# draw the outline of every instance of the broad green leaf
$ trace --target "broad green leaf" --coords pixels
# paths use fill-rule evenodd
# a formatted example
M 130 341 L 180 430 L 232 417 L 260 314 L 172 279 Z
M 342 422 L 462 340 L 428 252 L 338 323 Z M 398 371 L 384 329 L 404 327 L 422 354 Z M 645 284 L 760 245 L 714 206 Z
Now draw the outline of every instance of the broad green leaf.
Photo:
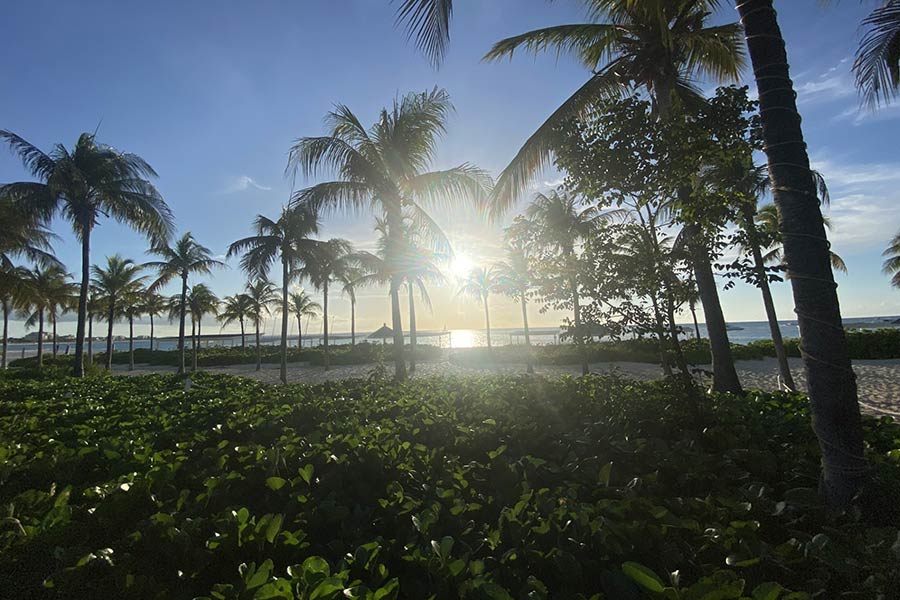
M 612 462 L 608 462 L 600 468 L 599 475 L 599 482 L 606 487 L 608 487 L 610 481 L 611 471 L 613 464 Z
M 281 528 L 284 517 L 281 513 L 273 515 L 267 526 L 265 534 L 266 538 L 269 543 L 273 543 Z
M 298 470 L 299 475 L 307 484 L 311 484 L 313 478 L 314 472 L 314 466 L 311 464 L 307 464 Z
M 280 477 L 274 476 L 266 479 L 266 485 L 271 489 L 276 491 L 281 489 L 287 482 L 287 480 Z
M 664 583 L 652 570 L 645 566 L 635 562 L 625 562 L 622 566 L 622 571 L 631 579 L 646 589 L 653 592 L 660 593 L 666 588 Z
M 774 582 L 766 582 L 759 585 L 753 590 L 752 595 L 753 600 L 777 600 L 783 590 L 782 586 Z

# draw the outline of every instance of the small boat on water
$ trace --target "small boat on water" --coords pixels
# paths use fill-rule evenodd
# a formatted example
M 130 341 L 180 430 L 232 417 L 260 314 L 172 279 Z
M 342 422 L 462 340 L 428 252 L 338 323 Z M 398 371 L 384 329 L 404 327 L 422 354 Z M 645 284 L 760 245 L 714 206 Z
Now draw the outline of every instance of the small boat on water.
M 726 330 L 729 331 L 739 331 L 744 330 L 744 328 L 736 325 L 730 324 L 726 324 Z

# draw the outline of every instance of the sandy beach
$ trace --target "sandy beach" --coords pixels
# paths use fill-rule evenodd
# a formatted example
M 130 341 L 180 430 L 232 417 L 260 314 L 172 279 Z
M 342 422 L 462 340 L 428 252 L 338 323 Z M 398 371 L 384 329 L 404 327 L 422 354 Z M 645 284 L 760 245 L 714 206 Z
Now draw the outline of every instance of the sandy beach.
M 854 360 L 854 369 L 857 374 L 860 404 L 865 412 L 900 418 L 900 359 L 887 360 Z M 328 380 L 368 377 L 379 365 L 371 364 L 332 367 L 328 370 L 302 363 L 292 363 L 288 369 L 288 380 L 293 383 L 317 383 Z M 739 361 L 736 365 L 743 387 L 773 392 L 778 389 L 778 370 L 775 358 Z M 469 375 L 489 373 L 521 373 L 525 371 L 524 365 L 510 364 L 480 368 L 445 362 L 420 363 L 414 376 L 419 377 L 435 375 Z M 654 364 L 626 362 L 594 363 L 589 367 L 594 374 L 614 373 L 643 380 L 655 379 L 662 376 L 661 368 Z M 260 371 L 255 371 L 255 364 L 207 368 L 203 371 L 249 377 L 266 383 L 277 384 L 279 380 L 279 365 L 266 362 Z M 115 365 L 115 374 L 132 375 L 175 372 L 175 367 L 138 365 L 130 372 L 125 365 Z M 580 367 L 576 365 L 543 365 L 535 367 L 536 373 L 547 376 L 580 375 Z M 800 359 L 790 358 L 790 364 L 797 385 L 805 390 L 805 373 Z M 390 372 L 391 365 L 384 365 Z

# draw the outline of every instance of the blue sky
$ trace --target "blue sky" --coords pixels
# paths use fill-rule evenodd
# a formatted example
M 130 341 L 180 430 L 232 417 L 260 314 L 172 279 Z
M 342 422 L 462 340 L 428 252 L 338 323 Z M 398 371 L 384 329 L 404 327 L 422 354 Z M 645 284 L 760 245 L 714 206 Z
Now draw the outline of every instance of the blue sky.
M 283 176 L 287 153 L 293 138 L 322 133 L 321 117 L 338 101 L 348 105 L 367 122 L 397 94 L 439 85 L 449 90 L 457 110 L 436 159 L 438 168 L 469 161 L 498 174 L 529 134 L 586 78 L 585 70 L 567 58 L 518 56 L 512 61 L 486 65 L 479 60 L 492 43 L 504 37 L 546 25 L 581 21 L 582 9 L 576 0 L 457 0 L 448 60 L 435 72 L 395 28 L 389 0 L 140 2 L 115 0 L 72 2 L 28 1 L 0 5 L 0 20 L 8 25 L 0 42 L 0 67 L 6 83 L 0 97 L 0 128 L 11 129 L 44 149 L 60 141 L 70 147 L 81 132 L 98 129 L 98 140 L 145 157 L 161 175 L 156 184 L 176 214 L 179 230 L 190 230 L 217 254 L 224 254 L 228 243 L 247 234 L 254 214 L 275 215 L 291 193 L 291 181 Z M 850 67 L 866 7 L 852 1 L 824 7 L 816 0 L 779 0 L 776 4 L 787 41 L 811 158 L 832 187 L 833 246 L 847 261 L 851 275 L 838 277 L 844 315 L 900 314 L 900 295 L 880 272 L 880 252 L 900 225 L 900 161 L 896 156 L 896 139 L 900 138 L 900 103 L 874 114 L 859 113 Z M 499 229 L 481 223 L 469 210 L 437 215 L 458 247 L 476 261 L 496 255 Z M 420 314 L 420 327 L 481 327 L 481 313 L 473 302 L 456 299 L 450 289 L 436 291 L 434 314 Z M 142 261 L 147 244 L 138 234 L 105 220 L 94 234 L 93 255 L 96 263 L 115 251 Z M 722 295 L 728 321 L 763 319 L 763 310 L 755 289 L 740 285 Z M 371 240 L 371 217 L 329 217 L 322 235 L 346 237 L 364 247 Z M 388 318 L 387 301 L 380 289 L 366 292 L 360 306 L 360 330 L 375 328 Z M 221 296 L 239 291 L 245 277 L 234 267 L 206 279 Z M 65 223 L 57 222 L 57 253 L 74 272 L 79 254 Z M 20 180 L 26 176 L 15 156 L 0 150 L 0 181 Z M 493 319 L 498 327 L 519 325 L 513 305 L 498 300 Z M 781 317 L 790 319 L 792 306 L 788 285 L 778 285 L 775 293 Z M 536 324 L 556 325 L 557 315 L 534 313 Z M 334 299 L 335 313 L 349 312 L 347 301 Z M 716 19 L 734 19 L 734 11 L 726 4 Z M 557 177 L 551 173 L 535 182 L 540 187 Z

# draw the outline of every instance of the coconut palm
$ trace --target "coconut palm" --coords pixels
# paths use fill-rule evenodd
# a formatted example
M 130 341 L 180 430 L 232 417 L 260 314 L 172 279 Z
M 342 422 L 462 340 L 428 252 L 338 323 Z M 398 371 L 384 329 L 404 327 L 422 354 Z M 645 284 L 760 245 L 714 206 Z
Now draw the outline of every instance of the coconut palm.
M 575 196 L 559 191 L 554 191 L 548 194 L 537 194 L 532 202 L 525 210 L 526 226 L 531 228 L 535 233 L 537 243 L 556 250 L 562 259 L 564 266 L 564 275 L 568 281 L 573 304 L 573 337 L 579 348 L 579 353 L 582 358 L 582 374 L 588 374 L 588 366 L 583 350 L 584 339 L 582 330 L 580 296 L 577 278 L 577 248 L 595 226 L 599 219 L 604 218 L 594 205 L 585 207 Z
M 492 267 L 487 268 L 481 267 L 475 267 L 470 272 L 465 279 L 461 282 L 458 295 L 467 295 L 481 301 L 485 312 L 486 334 L 487 347 L 490 351 L 492 347 L 490 321 L 489 298 L 491 292 L 496 290 L 498 275 L 496 270 Z
M 281 355 L 280 376 L 282 383 L 287 383 L 287 347 L 289 308 L 289 287 L 292 279 L 304 257 L 312 248 L 315 242 L 308 237 L 318 231 L 319 223 L 317 213 L 308 206 L 296 206 L 292 208 L 284 208 L 279 219 L 274 221 L 259 214 L 254 222 L 256 235 L 236 241 L 229 246 L 227 257 L 242 253 L 241 266 L 251 276 L 266 277 L 271 266 L 277 259 L 282 265 L 282 292 Z
M 351 245 L 348 241 L 337 238 L 333 238 L 326 241 L 319 241 L 306 255 L 306 273 L 312 285 L 323 294 L 322 310 L 323 314 L 323 330 L 324 364 L 326 370 L 330 368 L 329 359 L 329 332 L 328 309 L 328 296 L 330 284 L 341 279 L 348 271 L 355 266 L 355 259 Z
M 527 256 L 524 246 L 510 241 L 507 246 L 507 260 L 495 263 L 496 277 L 496 286 L 497 291 L 518 301 L 521 306 L 524 336 L 526 347 L 526 361 L 528 373 L 534 373 L 532 357 L 527 305 L 528 301 L 528 295 L 532 285 L 532 279 Z
M 28 297 L 27 283 L 28 279 L 28 271 L 23 267 L 12 266 L 11 268 L 0 268 L 0 303 L 3 313 L 2 346 L 2 362 L 0 362 L 0 368 L 7 369 L 7 357 L 9 334 L 8 330 L 9 318 L 15 308 L 19 307 L 23 299 Z
M 265 317 L 269 314 L 272 307 L 278 303 L 277 288 L 273 283 L 264 278 L 260 278 L 256 280 L 247 283 L 245 295 L 249 302 L 250 307 L 249 316 L 255 326 L 255 333 L 257 356 L 256 371 L 261 370 L 261 359 L 260 328 Z
M 150 321 L 150 328 L 149 345 L 151 352 L 154 348 L 155 328 L 154 318 L 166 313 L 166 299 L 157 293 L 150 293 L 145 290 L 141 306 L 141 313 L 148 316 Z
M 77 306 L 77 295 L 78 291 L 76 285 L 67 281 L 70 275 L 66 274 L 65 278 L 56 282 L 56 284 L 48 293 L 49 306 L 48 311 L 48 320 L 51 325 L 51 333 L 52 355 L 55 359 L 58 354 L 58 345 L 57 326 L 59 317 L 70 311 Z
M 92 285 L 89 290 L 89 294 L 87 312 L 87 320 L 88 318 L 86 340 L 87 338 L 87 360 L 88 364 L 93 364 L 93 325 L 94 319 L 102 316 L 103 312 L 103 308 L 101 305 L 100 299 L 95 288 Z
M 900 289 L 900 232 L 891 241 L 889 245 L 881 255 L 886 259 L 883 264 L 883 273 L 891 276 L 891 285 Z
M 235 322 L 240 323 L 241 333 L 241 349 L 246 348 L 245 339 L 245 320 L 250 317 L 251 309 L 251 303 L 249 298 L 244 294 L 234 294 L 223 299 L 222 306 L 217 318 L 224 327 Z
M 450 36 L 449 28 L 453 7 L 453 0 L 401 0 L 396 12 L 397 22 L 406 24 L 409 39 L 414 39 L 416 44 L 434 66 L 439 66 L 443 59 Z
M 768 264 L 778 263 L 784 265 L 784 255 L 783 244 L 780 239 L 778 209 L 774 203 L 768 203 L 763 205 L 756 211 L 755 220 L 758 230 L 774 239 L 773 243 L 765 248 L 765 253 L 762 257 L 763 263 Z M 847 265 L 840 255 L 829 248 L 829 258 L 832 269 L 844 273 L 848 273 Z M 832 227 L 830 219 L 823 216 L 823 222 L 826 230 L 830 231 Z M 824 199 L 822 203 L 828 203 Z
M 306 176 L 315 176 L 321 169 L 336 172 L 339 180 L 321 183 L 296 192 L 294 202 L 322 209 L 350 212 L 368 208 L 379 216 L 384 216 L 387 228 L 386 258 L 393 262 L 405 246 L 403 219 L 408 216 L 429 241 L 445 241 L 444 236 L 426 211 L 426 207 L 441 203 L 453 204 L 465 201 L 481 202 L 489 191 L 490 181 L 484 172 L 468 164 L 462 164 L 443 171 L 429 171 L 439 138 L 445 131 L 447 118 L 452 109 L 448 94 L 437 88 L 423 93 L 410 93 L 395 101 L 392 108 L 382 110 L 376 123 L 367 130 L 348 107 L 339 105 L 325 117 L 330 130 L 326 136 L 301 138 L 291 148 L 288 170 L 300 170 Z M 403 336 L 399 297 L 402 281 L 398 273 L 389 284 L 391 300 L 396 377 L 402 380 L 406 375 L 403 353 Z
M 161 260 L 148 262 L 143 266 L 158 269 L 158 278 L 149 286 L 148 291 L 155 292 L 174 279 L 179 278 L 181 282 L 179 325 L 178 349 L 180 353 L 179 374 L 183 374 L 185 370 L 185 322 L 187 306 L 186 301 L 188 289 L 188 281 L 191 274 L 210 274 L 213 268 L 224 267 L 224 263 L 213 258 L 210 250 L 196 241 L 189 231 L 173 244 L 162 242 L 154 244 L 150 252 L 159 255 Z
M 44 222 L 37 215 L 31 214 L 21 206 L 17 205 L 8 197 L 0 197 L 0 271 L 14 271 L 16 258 L 26 260 L 36 265 L 44 267 L 61 264 L 52 253 L 51 242 L 55 236 L 47 229 Z
M 205 314 L 210 314 L 217 315 L 220 302 L 219 298 L 215 295 L 209 287 L 203 284 L 195 284 L 191 288 L 189 293 L 186 298 L 187 302 L 187 310 L 191 313 L 192 329 L 192 371 L 196 371 L 198 364 L 198 351 L 202 336 L 202 319 Z M 194 334 L 194 327 L 196 324 L 196 334 Z
M 26 328 L 38 327 L 38 343 L 37 358 L 39 367 L 43 365 L 43 353 L 44 327 L 50 314 L 59 303 L 62 296 L 68 294 L 69 284 L 67 280 L 70 276 L 64 269 L 57 265 L 53 265 L 46 267 L 36 267 L 23 272 L 23 280 L 22 295 L 18 300 L 23 313 Z
M 866 31 L 857 51 L 853 67 L 857 85 L 866 103 L 873 107 L 883 103 L 886 104 L 896 97 L 900 88 L 900 0 L 883 0 L 883 6 L 877 8 L 862 22 Z
M 291 294 L 289 300 L 290 300 L 289 307 L 290 312 L 296 317 L 298 325 L 298 348 L 302 348 L 302 318 L 318 317 L 322 310 L 321 304 L 313 301 L 303 289 Z
M 129 342 L 128 346 L 129 362 L 128 371 L 134 371 L 134 319 L 140 317 L 144 312 L 144 300 L 146 295 L 146 291 L 140 283 L 132 287 L 122 294 L 120 312 L 128 320 L 129 330 Z
M 124 314 L 126 298 L 133 298 L 141 288 L 146 276 L 139 275 L 144 266 L 136 264 L 133 260 L 124 258 L 118 254 L 107 257 L 106 266 L 93 265 L 91 269 L 92 275 L 91 283 L 97 293 L 99 300 L 105 308 L 105 318 L 107 322 L 106 363 L 107 370 L 112 369 L 113 341 L 113 326 L 118 317 Z
M 71 222 L 76 237 L 81 244 L 81 273 L 74 361 L 74 373 L 77 378 L 83 375 L 84 341 L 91 265 L 90 252 L 91 233 L 101 216 L 108 216 L 139 231 L 155 242 L 169 239 L 173 229 L 173 219 L 170 210 L 149 179 L 156 177 L 154 170 L 142 158 L 96 142 L 94 134 L 82 133 L 71 151 L 58 143 L 51 152 L 46 153 L 14 133 L 2 130 L 0 136 L 22 160 L 24 165 L 38 181 L 11 183 L 0 187 L 0 196 L 8 196 L 31 213 L 47 219 L 56 211 Z
M 355 267 L 350 267 L 338 276 L 338 282 L 342 285 L 340 294 L 345 295 L 349 298 L 351 305 L 351 346 L 355 346 L 355 326 L 356 304 L 357 299 L 356 294 L 357 288 L 359 281 L 363 274 L 359 268 Z
M 738 0 L 736 6 L 742 22 L 758 91 L 763 142 L 768 161 L 773 196 L 780 215 L 779 226 L 783 242 L 784 259 L 788 267 L 803 347 L 813 425 L 823 457 L 822 493 L 827 503 L 835 508 L 848 504 L 860 488 L 868 473 L 856 384 L 842 322 L 825 228 L 806 149 L 786 49 L 772 0 Z

